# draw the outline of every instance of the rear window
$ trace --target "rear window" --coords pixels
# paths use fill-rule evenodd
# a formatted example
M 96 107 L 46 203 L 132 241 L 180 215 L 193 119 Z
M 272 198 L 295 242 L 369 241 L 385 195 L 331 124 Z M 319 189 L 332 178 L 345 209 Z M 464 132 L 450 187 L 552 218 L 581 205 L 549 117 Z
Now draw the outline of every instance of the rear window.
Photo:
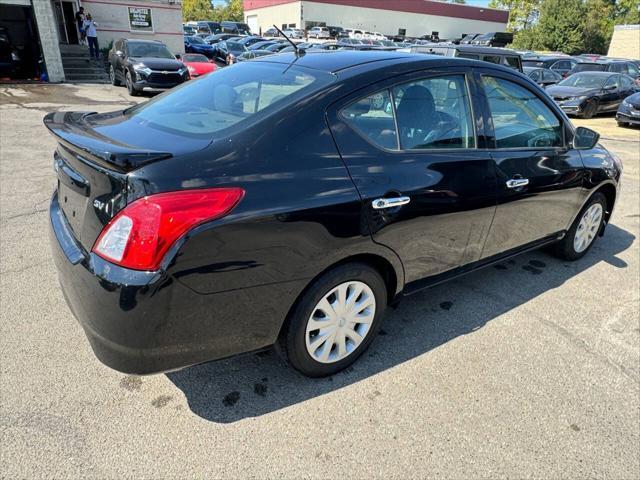
M 605 64 L 585 63 L 579 63 L 574 67 L 573 72 L 592 71 L 606 71 L 607 66 Z
M 213 138 L 213 135 L 234 126 L 239 126 L 285 107 L 333 82 L 335 78 L 329 73 L 292 66 L 272 63 L 248 62 L 229 68 L 222 69 L 214 75 L 206 76 L 199 80 L 188 82 L 147 102 L 128 109 L 125 114 L 133 120 L 152 128 L 164 131 L 200 138 Z

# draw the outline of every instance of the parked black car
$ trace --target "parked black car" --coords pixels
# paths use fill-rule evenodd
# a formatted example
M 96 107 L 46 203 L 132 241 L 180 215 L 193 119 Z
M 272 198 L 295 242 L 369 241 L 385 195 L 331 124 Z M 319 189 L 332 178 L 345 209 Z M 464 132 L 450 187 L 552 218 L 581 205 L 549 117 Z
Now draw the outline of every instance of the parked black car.
M 413 45 L 410 50 L 413 53 L 426 53 L 430 54 L 479 60 L 505 66 L 522 72 L 522 61 L 520 55 L 513 50 L 500 48 L 476 46 L 477 45 L 433 44 L 426 45 Z
M 640 125 L 640 92 L 638 92 L 625 98 L 620 105 L 616 114 L 616 120 L 619 126 L 636 125 Z
M 163 42 L 152 40 L 138 40 L 121 38 L 114 43 L 108 55 L 110 80 L 113 85 L 117 86 L 124 83 L 130 95 L 135 96 L 144 91 L 149 92 L 156 92 L 171 88 L 190 79 L 187 67 L 170 52 Z
M 523 73 L 533 80 L 537 84 L 544 88 L 545 87 L 556 84 L 563 80 L 561 74 L 557 73 L 552 70 L 543 68 L 527 67 L 523 67 Z
M 580 62 L 578 59 L 566 56 L 555 56 L 545 55 L 541 56 L 537 55 L 528 55 L 522 59 L 523 67 L 532 67 L 549 69 L 560 74 L 563 78 L 567 76 L 572 69 Z
M 222 61 L 229 65 L 235 62 L 235 58 L 247 51 L 248 49 L 244 44 L 239 43 L 235 40 L 226 40 L 218 43 L 214 52 L 215 58 Z
M 344 31 L 343 27 L 335 26 L 327 26 L 328 30 L 329 28 L 329 33 L 332 38 L 337 38 L 342 35 Z
M 475 45 L 495 47 L 505 47 L 513 41 L 513 33 L 509 32 L 492 32 L 480 35 L 479 35 L 472 40 L 471 44 Z
M 278 344 L 294 367 L 309 376 L 330 375 L 350 365 L 375 338 L 387 305 L 422 289 L 546 244 L 564 259 L 575 260 L 586 254 L 611 218 L 622 168 L 617 158 L 597 143 L 598 133 L 574 126 L 538 85 L 510 69 L 468 60 L 386 52 L 341 51 L 332 53 L 282 54 L 242 63 L 207 76 L 148 102 L 113 113 L 53 112 L 43 121 L 60 143 L 53 157 L 59 183 L 50 205 L 51 243 L 65 300 L 82 325 L 99 360 L 118 370 L 140 374 L 164 371 Z
M 554 86 L 547 87 L 546 91 L 566 113 L 584 118 L 590 118 L 599 113 L 604 112 L 616 111 L 623 99 L 627 97 L 636 91 L 636 87 L 632 78 L 625 75 L 602 72 L 583 72 L 573 74 Z
M 600 60 L 589 62 L 580 62 L 571 70 L 570 74 L 589 71 L 600 72 L 607 72 L 618 73 L 628 75 L 633 78 L 636 82 L 640 84 L 640 71 L 637 66 L 633 61 L 612 59 L 598 59 Z

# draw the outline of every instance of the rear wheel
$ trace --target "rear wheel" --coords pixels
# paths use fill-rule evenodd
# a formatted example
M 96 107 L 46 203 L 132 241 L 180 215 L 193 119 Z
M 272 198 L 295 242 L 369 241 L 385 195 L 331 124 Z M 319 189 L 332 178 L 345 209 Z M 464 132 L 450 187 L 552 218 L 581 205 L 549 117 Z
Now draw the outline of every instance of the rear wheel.
M 366 349 L 377 333 L 387 302 L 386 286 L 380 274 L 370 266 L 360 263 L 351 263 L 337 267 L 317 279 L 299 299 L 290 316 L 289 321 L 279 341 L 280 349 L 294 368 L 311 377 L 320 377 L 335 374 L 352 364 Z
M 576 260 L 584 256 L 593 245 L 603 225 L 606 208 L 606 199 L 604 195 L 600 193 L 596 193 L 583 208 L 564 238 L 555 245 L 554 253 L 560 257 L 569 260 Z
M 587 103 L 588 104 L 584 107 L 582 117 L 585 119 L 590 119 L 597 113 L 598 107 L 597 101 L 593 100 L 592 100 Z
M 137 96 L 139 95 L 139 91 L 134 87 L 130 72 L 127 69 L 125 76 L 125 82 L 127 87 L 128 93 L 132 96 Z

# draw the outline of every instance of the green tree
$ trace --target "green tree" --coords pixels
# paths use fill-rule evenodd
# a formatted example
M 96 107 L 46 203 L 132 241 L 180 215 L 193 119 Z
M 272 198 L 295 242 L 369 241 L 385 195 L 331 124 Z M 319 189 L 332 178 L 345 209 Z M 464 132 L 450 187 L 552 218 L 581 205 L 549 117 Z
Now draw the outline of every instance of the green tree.
M 613 33 L 614 17 L 614 10 L 615 4 L 610 0 L 587 0 L 583 3 L 585 12 L 582 29 L 584 40 L 584 51 L 594 53 L 606 54 Z
M 583 31 L 585 10 L 582 0 L 545 0 L 542 4 L 540 10 L 540 18 L 536 28 L 539 34 L 541 42 L 547 50 L 560 51 L 570 54 L 575 54 L 583 52 L 585 44 Z
M 227 5 L 223 8 L 223 12 L 225 16 L 224 20 L 237 21 L 243 21 L 244 19 L 243 3 L 242 0 L 227 0 Z
M 543 44 L 537 27 L 534 26 L 529 28 L 520 30 L 516 32 L 515 31 L 513 43 L 509 46 L 512 48 L 526 50 L 541 50 L 545 49 Z
M 208 20 L 213 18 L 214 10 L 210 0 L 182 0 L 182 13 L 183 21 Z
M 538 18 L 541 4 L 544 0 L 490 0 L 489 7 L 493 8 L 508 9 L 509 11 L 508 30 L 513 31 L 530 28 Z
M 615 24 L 640 24 L 640 0 L 618 0 L 615 4 L 613 11 L 614 20 Z

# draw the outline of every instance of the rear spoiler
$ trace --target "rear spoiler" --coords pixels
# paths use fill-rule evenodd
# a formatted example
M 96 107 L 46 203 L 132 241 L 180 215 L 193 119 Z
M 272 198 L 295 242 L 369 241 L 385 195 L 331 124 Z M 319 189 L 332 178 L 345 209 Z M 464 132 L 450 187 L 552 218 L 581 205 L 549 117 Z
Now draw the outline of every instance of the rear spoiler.
M 126 173 L 151 162 L 172 157 L 172 153 L 166 152 L 143 150 L 113 140 L 98 133 L 85 122 L 84 118 L 97 112 L 54 112 L 46 115 L 43 120 L 45 125 L 62 145 L 80 155 L 86 156 L 99 165 L 111 169 Z

